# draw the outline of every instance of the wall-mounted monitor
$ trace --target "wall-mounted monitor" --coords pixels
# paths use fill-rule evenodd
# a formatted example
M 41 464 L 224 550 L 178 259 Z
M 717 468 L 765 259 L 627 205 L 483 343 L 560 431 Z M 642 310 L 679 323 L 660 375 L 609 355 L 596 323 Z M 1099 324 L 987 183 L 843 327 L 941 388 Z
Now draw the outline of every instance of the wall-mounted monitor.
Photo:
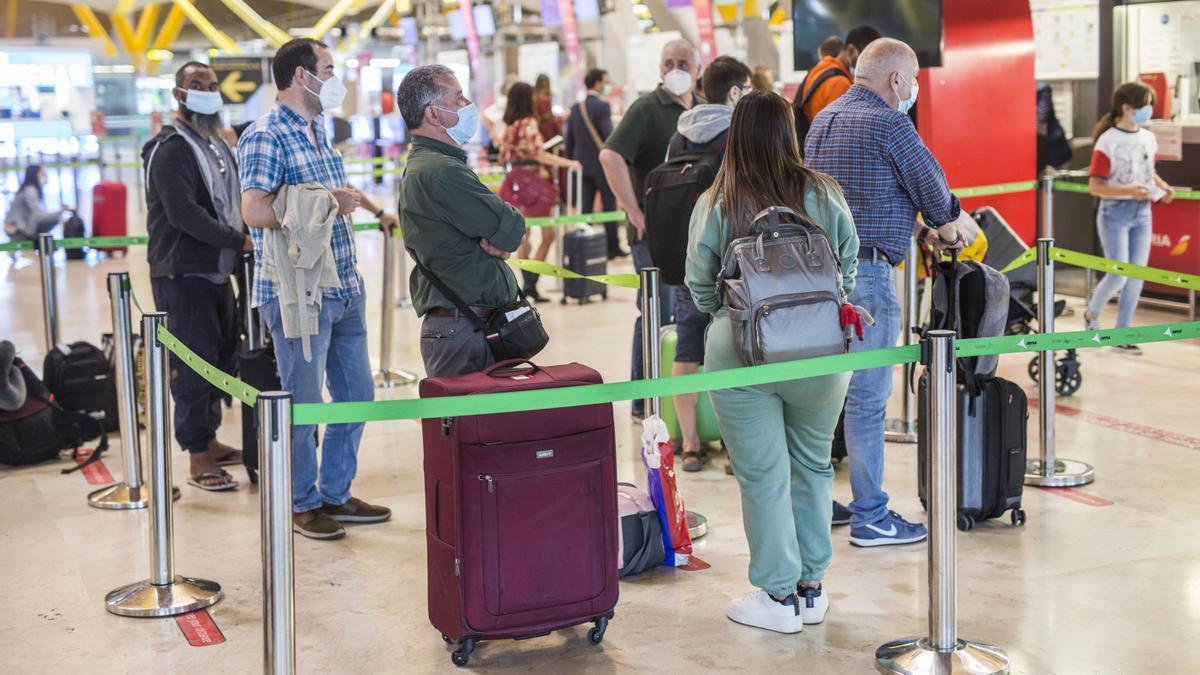
M 917 54 L 921 67 L 941 66 L 942 55 L 942 0 L 793 0 L 793 45 L 795 70 L 807 70 L 817 63 L 817 48 L 825 38 L 832 36 L 844 38 L 852 28 L 864 24 L 874 26 L 883 36 L 898 39 L 910 45 Z

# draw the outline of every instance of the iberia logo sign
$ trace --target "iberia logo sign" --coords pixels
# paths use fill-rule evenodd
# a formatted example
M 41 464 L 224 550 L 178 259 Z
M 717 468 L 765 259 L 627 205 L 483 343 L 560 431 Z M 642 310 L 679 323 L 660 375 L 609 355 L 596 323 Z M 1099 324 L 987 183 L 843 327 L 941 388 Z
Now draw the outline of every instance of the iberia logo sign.
M 1181 256 L 1188 250 L 1190 242 L 1190 234 L 1186 234 L 1181 236 L 1178 241 L 1172 242 L 1170 236 L 1164 233 L 1154 233 L 1152 236 L 1152 245 L 1156 247 L 1169 248 L 1169 255 L 1174 256 Z

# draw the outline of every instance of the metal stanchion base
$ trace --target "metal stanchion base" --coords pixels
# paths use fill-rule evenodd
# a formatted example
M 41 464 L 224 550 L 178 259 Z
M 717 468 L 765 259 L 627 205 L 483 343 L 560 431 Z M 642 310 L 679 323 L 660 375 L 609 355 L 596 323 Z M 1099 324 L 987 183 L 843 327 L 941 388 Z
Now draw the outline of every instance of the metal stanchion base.
M 904 420 L 897 419 L 886 421 L 885 441 L 899 443 L 914 444 L 918 441 L 915 424 L 911 425 L 907 424 Z
M 1027 461 L 1027 467 L 1024 481 L 1025 485 L 1044 487 L 1071 487 L 1089 484 L 1094 481 L 1094 468 L 1090 465 L 1082 462 L 1066 459 L 1056 459 L 1054 476 L 1047 476 L 1041 460 L 1033 459 Z
M 944 652 L 935 650 L 924 637 L 913 637 L 887 643 L 876 650 L 876 669 L 882 673 L 956 675 L 960 674 L 983 675 L 1006 674 L 1010 672 L 1009 660 L 1003 650 L 996 646 L 963 640 L 959 640 L 954 650 Z
M 377 370 L 372 372 L 373 377 L 377 388 L 388 388 L 416 383 L 420 378 L 414 374 L 406 371 L 391 369 L 384 371 Z
M 118 483 L 94 491 L 87 496 L 89 505 L 99 509 L 118 510 L 143 509 L 147 507 L 149 498 L 149 486 L 145 485 L 138 488 L 130 488 L 126 483 Z M 178 487 L 172 487 L 173 501 L 180 499 L 181 493 Z
M 106 609 L 111 613 L 123 616 L 140 617 L 158 617 L 173 616 L 208 607 L 220 601 L 224 595 L 218 583 L 212 581 L 175 576 L 172 584 L 161 586 L 153 585 L 148 579 L 114 590 L 107 595 L 105 601 Z
M 707 518 L 701 514 L 691 511 L 687 511 L 686 515 L 689 534 L 692 540 L 696 540 L 706 535 L 708 530 L 707 523 Z

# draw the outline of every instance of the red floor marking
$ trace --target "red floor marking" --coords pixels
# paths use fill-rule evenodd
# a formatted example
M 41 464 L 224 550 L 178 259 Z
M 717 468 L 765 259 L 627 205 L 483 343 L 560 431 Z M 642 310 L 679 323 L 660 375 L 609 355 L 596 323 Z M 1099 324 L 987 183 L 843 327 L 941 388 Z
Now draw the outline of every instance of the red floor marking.
M 104 464 L 102 459 L 98 459 L 97 461 L 82 468 L 80 472 L 91 485 L 108 485 L 115 482 L 110 473 Z M 76 463 L 81 466 L 91 455 L 94 450 L 89 450 L 81 449 L 76 458 Z
M 225 642 L 224 636 L 207 610 L 203 609 L 174 617 L 177 623 L 191 646 L 196 647 L 210 646 Z
M 1200 437 L 1191 436 L 1122 420 L 1101 414 L 1088 412 L 1059 403 L 1056 407 L 1056 413 L 1108 428 L 1182 447 L 1195 450 L 1200 450 Z M 1030 408 L 1036 408 L 1038 404 L 1037 399 L 1029 399 Z
M 1113 501 L 1071 488 L 1052 488 L 1038 487 L 1042 491 L 1055 494 L 1075 502 L 1090 506 L 1103 507 L 1114 505 Z
M 691 554 L 688 561 L 685 565 L 677 566 L 677 568 L 686 571 L 699 571 L 709 569 L 711 565 Z

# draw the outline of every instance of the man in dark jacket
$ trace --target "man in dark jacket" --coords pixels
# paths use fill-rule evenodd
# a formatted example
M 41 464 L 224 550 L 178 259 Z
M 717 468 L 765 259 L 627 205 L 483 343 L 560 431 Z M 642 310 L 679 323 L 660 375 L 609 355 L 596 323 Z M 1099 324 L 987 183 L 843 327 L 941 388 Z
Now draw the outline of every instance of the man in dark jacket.
M 599 159 L 599 153 L 613 129 L 610 104 L 602 98 L 610 93 L 611 87 L 607 71 L 600 69 L 591 69 L 586 75 L 584 81 L 588 92 L 585 100 L 572 106 L 567 120 L 564 134 L 567 156 L 583 164 L 582 189 L 583 213 L 593 213 L 596 193 L 600 193 L 604 211 L 616 211 L 616 198 L 609 186 Z M 626 256 L 628 252 L 621 250 L 618 237 L 619 222 L 606 223 L 608 259 Z
M 200 357 L 229 373 L 233 370 L 239 336 L 231 277 L 240 252 L 253 248 L 240 214 L 240 186 L 234 154 L 221 136 L 220 97 L 215 71 L 203 64 L 191 61 L 178 69 L 173 95 L 180 108 L 174 125 L 167 125 L 144 146 L 142 154 L 146 174 L 149 246 L 148 255 L 154 300 L 158 310 L 168 312 L 168 329 Z M 177 442 L 191 457 L 189 484 L 211 491 L 233 490 L 239 485 L 220 466 L 242 462 L 241 452 L 217 442 L 215 433 L 221 422 L 222 393 L 172 356 L 171 388 L 174 401 L 174 428 Z

